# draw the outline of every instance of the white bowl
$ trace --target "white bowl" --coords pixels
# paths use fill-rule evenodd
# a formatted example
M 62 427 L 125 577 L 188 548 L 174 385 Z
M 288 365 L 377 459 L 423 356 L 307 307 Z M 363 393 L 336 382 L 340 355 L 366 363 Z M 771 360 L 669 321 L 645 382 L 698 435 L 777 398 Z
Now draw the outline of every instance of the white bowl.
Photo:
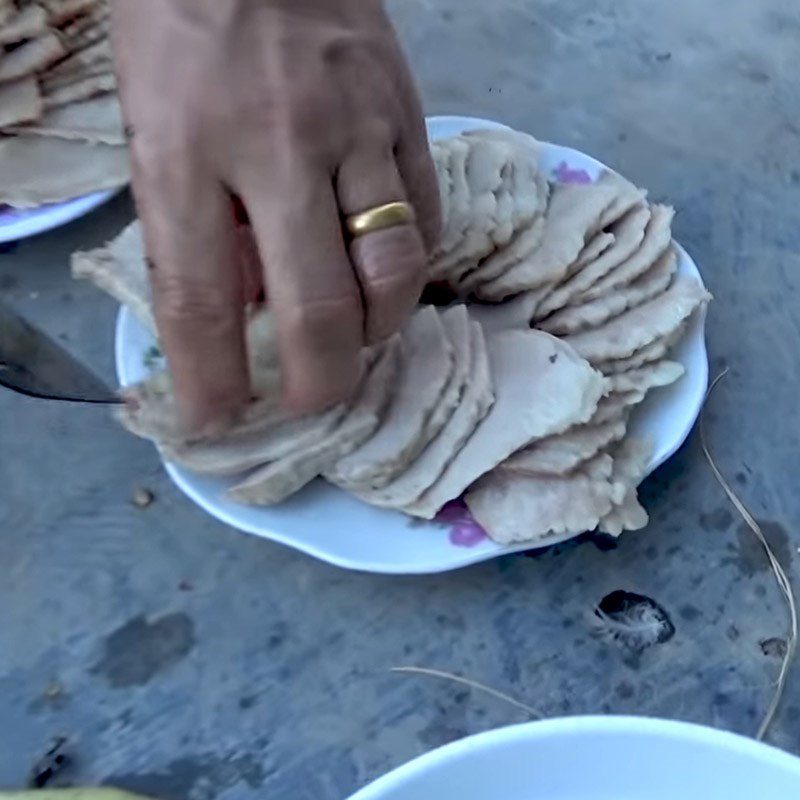
M 54 229 L 84 216 L 108 201 L 121 191 L 123 187 L 119 187 L 101 191 L 59 203 L 49 204 L 29 209 L 21 209 L 5 208 L 0 211 L 0 244 L 21 240 Z
M 530 723 L 471 737 L 429 753 L 396 770 L 352 796 L 349 800 L 752 800 L 759 797 L 775 800 L 800 797 L 800 759 L 738 735 L 690 724 L 631 717 L 579 717 Z
M 558 535 L 512 549 L 489 541 L 457 508 L 437 522 L 423 524 L 400 513 L 372 507 L 319 480 L 283 504 L 269 508 L 254 508 L 231 501 L 224 492 L 239 480 L 202 477 L 171 463 L 165 466 L 179 488 L 207 512 L 237 529 L 277 541 L 336 565 L 364 571 L 403 574 L 433 573 L 458 568 L 509 553 L 562 542 L 571 536 Z M 688 436 L 702 406 L 708 382 L 708 365 L 704 337 L 705 312 L 699 312 L 693 318 L 673 357 L 684 365 L 687 374 L 675 385 L 651 392 L 632 420 L 632 432 L 652 438 L 657 446 L 650 467 L 651 472 L 673 454 Z M 122 308 L 118 317 L 115 343 L 117 374 L 123 387 L 147 377 L 146 354 L 155 342 L 127 309 Z M 550 174 L 566 165 L 574 172 L 584 171 L 593 180 L 604 167 L 601 163 L 577 151 L 547 143 L 543 149 L 540 165 Z M 473 128 L 504 127 L 490 121 L 468 118 L 441 117 L 428 120 L 431 139 L 447 137 Z M 683 248 L 678 247 L 679 257 L 678 272 L 701 278 L 697 267 Z

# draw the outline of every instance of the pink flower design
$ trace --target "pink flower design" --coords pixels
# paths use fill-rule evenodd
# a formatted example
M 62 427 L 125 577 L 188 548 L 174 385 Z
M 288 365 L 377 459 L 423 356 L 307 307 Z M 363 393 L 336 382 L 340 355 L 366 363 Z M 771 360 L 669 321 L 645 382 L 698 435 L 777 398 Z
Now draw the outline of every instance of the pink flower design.
M 592 183 L 592 178 L 585 170 L 579 169 L 573 169 L 563 160 L 554 171 L 554 176 L 559 183 L 566 184 L 575 184 L 584 185 Z
M 448 503 L 439 511 L 434 521 L 450 528 L 449 539 L 454 546 L 472 548 L 486 539 L 487 535 L 483 528 L 475 521 L 463 500 L 459 499 Z

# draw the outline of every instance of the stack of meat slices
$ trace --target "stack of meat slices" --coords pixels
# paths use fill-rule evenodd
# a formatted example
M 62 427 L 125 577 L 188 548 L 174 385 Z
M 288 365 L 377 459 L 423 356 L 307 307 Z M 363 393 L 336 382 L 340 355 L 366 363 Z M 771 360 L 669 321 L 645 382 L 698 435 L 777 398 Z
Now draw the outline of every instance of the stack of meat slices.
M 646 204 L 644 193 L 610 172 L 591 185 L 551 185 L 539 171 L 536 140 L 521 134 L 492 131 L 445 140 L 433 146 L 444 212 L 442 242 L 430 265 L 432 281 L 446 284 L 459 300 L 446 307 L 420 306 L 397 336 L 363 353 L 363 378 L 352 402 L 300 419 L 288 417 L 279 406 L 280 375 L 269 311 L 253 308 L 248 328 L 251 373 L 258 397 L 235 428 L 218 440 L 193 440 L 182 434 L 168 372 L 130 389 L 134 401 L 121 414 L 126 428 L 157 443 L 165 457 L 201 474 L 244 476 L 230 494 L 243 503 L 267 505 L 279 502 L 320 476 L 369 503 L 430 520 L 449 501 L 463 496 L 474 516 L 498 543 L 534 542 L 544 536 L 599 528 L 614 535 L 644 526 L 648 519 L 635 494 L 651 459 L 651 445 L 627 436 L 628 416 L 650 391 L 680 379 L 684 368 L 667 357 L 690 316 L 710 298 L 698 280 L 675 275 L 676 261 L 670 234 L 671 209 Z M 75 277 L 89 278 L 132 308 L 153 328 L 139 226 L 135 224 L 103 250 L 74 255 Z
M 128 180 L 126 147 L 111 58 L 109 0 L 0 0 L 0 203 L 21 208 L 66 200 L 97 190 L 123 186 Z

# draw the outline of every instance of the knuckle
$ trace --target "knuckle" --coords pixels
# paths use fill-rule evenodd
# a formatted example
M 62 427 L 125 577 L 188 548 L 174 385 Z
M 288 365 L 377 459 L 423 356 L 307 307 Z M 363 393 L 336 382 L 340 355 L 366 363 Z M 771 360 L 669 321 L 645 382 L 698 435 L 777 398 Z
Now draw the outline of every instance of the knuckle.
M 380 279 L 369 281 L 365 284 L 365 295 L 370 308 L 385 308 L 397 305 L 405 305 L 409 298 L 417 296 L 421 291 L 424 282 L 420 271 L 393 274 Z
M 205 285 L 168 276 L 155 272 L 153 279 L 154 297 L 158 315 L 161 321 L 173 327 L 202 330 L 205 335 L 216 334 L 224 335 L 237 327 L 239 320 L 235 304 L 227 299 L 215 285 Z
M 362 324 L 362 311 L 360 298 L 354 294 L 335 299 L 300 303 L 287 306 L 283 313 L 284 334 L 309 346 L 326 348 L 339 348 L 342 343 L 353 340 L 355 331 L 359 331 Z
M 379 154 L 383 159 L 394 161 L 394 154 L 396 137 L 394 127 L 390 119 L 380 116 L 374 116 L 364 120 L 359 124 L 357 146 Z
M 420 279 L 425 271 L 425 255 L 419 228 L 415 225 L 406 225 L 381 231 L 364 238 L 357 253 L 357 259 L 368 284 L 382 284 L 388 281 L 395 283 L 411 283 Z
M 137 134 L 131 142 L 131 158 L 136 180 L 154 191 L 164 194 L 173 195 L 181 193 L 185 187 L 187 180 L 193 176 L 194 172 L 187 164 L 191 159 L 191 154 L 197 150 L 199 143 L 196 134 L 181 135 L 175 132 L 162 136 L 153 136 L 137 129 Z

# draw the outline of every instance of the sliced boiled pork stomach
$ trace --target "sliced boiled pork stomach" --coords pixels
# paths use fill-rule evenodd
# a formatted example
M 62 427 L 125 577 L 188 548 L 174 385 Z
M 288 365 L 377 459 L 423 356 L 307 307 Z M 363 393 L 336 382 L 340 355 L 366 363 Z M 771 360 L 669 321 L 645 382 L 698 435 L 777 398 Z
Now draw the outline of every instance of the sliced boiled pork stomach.
M 359 487 L 379 488 L 389 482 L 424 449 L 431 437 L 429 424 L 434 413 L 441 414 L 440 404 L 446 401 L 450 403 L 450 411 L 457 404 L 458 396 L 445 398 L 444 394 L 454 368 L 454 350 L 444 332 L 439 313 L 433 306 L 426 306 L 416 312 L 400 334 L 403 347 L 401 371 L 392 388 L 394 396 L 384 420 L 373 436 L 348 455 L 337 462 L 325 473 L 329 481 L 344 488 Z
M 574 425 L 589 421 L 606 389 L 605 379 L 561 341 L 537 330 L 499 332 L 486 338 L 496 402 L 489 413 L 450 464 L 441 477 L 424 495 L 404 509 L 408 514 L 430 519 L 448 502 L 461 496 L 465 489 L 512 454 L 536 440 L 565 431 Z
M 471 341 L 469 371 L 469 379 L 458 406 L 446 425 L 439 434 L 407 469 L 393 481 L 381 489 L 356 493 L 362 500 L 374 505 L 400 509 L 416 501 L 442 474 L 488 412 L 494 401 L 494 397 L 485 340 L 481 326 L 473 322 L 471 326 Z
M 371 369 L 364 379 L 355 403 L 338 426 L 315 442 L 295 451 L 291 455 L 273 462 L 256 471 L 229 491 L 229 496 L 236 501 L 252 505 L 272 505 L 283 501 L 320 475 L 341 457 L 356 448 L 371 435 L 380 424 L 388 404 L 391 390 L 398 373 L 401 349 L 399 337 L 395 336 L 387 342 Z

